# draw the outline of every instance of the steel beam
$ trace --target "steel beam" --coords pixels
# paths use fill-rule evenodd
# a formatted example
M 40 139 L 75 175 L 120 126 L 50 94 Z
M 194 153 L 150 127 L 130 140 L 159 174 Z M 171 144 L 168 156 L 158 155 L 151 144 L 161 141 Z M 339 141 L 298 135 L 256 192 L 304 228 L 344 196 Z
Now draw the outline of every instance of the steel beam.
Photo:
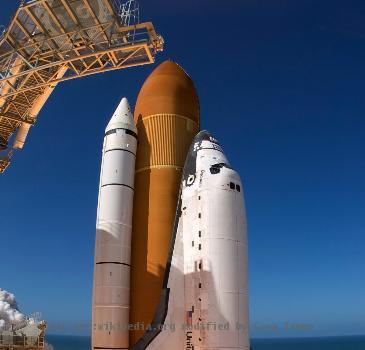
M 27 124 L 32 125 L 36 124 L 34 118 L 29 117 L 23 118 L 17 115 L 12 114 L 8 113 L 2 114 L 4 113 L 0 113 L 0 118 L 4 118 L 14 122 L 18 122 Z

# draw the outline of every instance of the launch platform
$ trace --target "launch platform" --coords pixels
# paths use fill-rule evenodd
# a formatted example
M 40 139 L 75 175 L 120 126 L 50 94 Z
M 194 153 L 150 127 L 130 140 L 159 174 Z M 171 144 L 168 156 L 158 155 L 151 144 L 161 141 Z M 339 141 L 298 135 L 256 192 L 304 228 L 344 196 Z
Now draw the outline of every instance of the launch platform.
M 153 63 L 157 53 L 163 50 L 163 39 L 156 32 L 151 22 L 139 23 L 139 7 L 136 1 L 130 0 L 124 3 L 120 0 L 23 0 L 6 30 L 0 36 L 0 173 L 4 172 L 9 165 L 13 150 L 23 148 L 30 127 L 36 123 L 38 114 L 55 87 L 60 82 L 98 73 Z
M 24 327 L 20 329 L 12 331 L 0 331 L 0 350 L 45 350 L 46 345 L 45 340 L 45 336 L 46 324 L 43 320 L 42 322 L 29 323 Z

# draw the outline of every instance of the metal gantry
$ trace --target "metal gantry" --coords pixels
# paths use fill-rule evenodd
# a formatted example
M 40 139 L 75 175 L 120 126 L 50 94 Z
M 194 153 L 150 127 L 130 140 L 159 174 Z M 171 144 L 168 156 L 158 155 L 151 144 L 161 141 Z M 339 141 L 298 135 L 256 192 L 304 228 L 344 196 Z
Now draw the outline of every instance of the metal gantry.
M 135 0 L 130 0 L 125 3 L 119 0 L 32 0 L 22 2 L 9 26 L 0 39 L 0 172 L 4 172 L 10 162 L 13 149 L 22 149 L 30 127 L 35 124 L 38 114 L 55 87 L 60 82 L 103 72 L 141 65 L 154 63 L 155 55 L 163 49 L 163 38 L 157 34 L 151 22 L 139 23 L 139 7 Z M 12 137 L 14 142 L 9 146 Z

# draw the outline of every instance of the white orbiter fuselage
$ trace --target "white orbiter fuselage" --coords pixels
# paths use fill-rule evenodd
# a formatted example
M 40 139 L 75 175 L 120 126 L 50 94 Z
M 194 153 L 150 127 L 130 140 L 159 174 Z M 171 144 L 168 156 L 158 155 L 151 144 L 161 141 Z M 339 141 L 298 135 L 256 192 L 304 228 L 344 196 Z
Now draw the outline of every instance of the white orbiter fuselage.
M 189 151 L 184 169 L 163 289 L 160 304 L 150 328 L 132 349 L 135 350 L 219 350 L 249 350 L 248 321 L 247 262 L 247 244 L 246 221 L 242 185 L 239 175 L 230 166 L 218 142 L 207 132 L 203 131 L 196 136 Z

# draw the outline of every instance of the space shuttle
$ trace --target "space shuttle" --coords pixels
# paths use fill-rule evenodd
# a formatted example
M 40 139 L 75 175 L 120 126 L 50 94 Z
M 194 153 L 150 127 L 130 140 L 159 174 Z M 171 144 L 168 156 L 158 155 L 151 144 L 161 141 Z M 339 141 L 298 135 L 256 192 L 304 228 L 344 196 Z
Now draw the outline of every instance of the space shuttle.
M 134 350 L 219 350 L 249 350 L 248 319 L 247 262 L 247 239 L 245 210 L 243 196 L 243 187 L 238 173 L 232 169 L 217 140 L 208 131 L 202 131 L 195 137 L 188 153 L 183 172 L 175 218 L 159 306 L 150 327 L 132 348 Z
M 126 98 L 122 99 L 105 130 L 100 178 L 96 230 L 94 269 L 92 350 L 122 349 L 147 350 L 249 350 L 247 271 L 247 235 L 243 188 L 239 175 L 230 165 L 218 141 L 207 131 L 198 132 L 200 119 L 198 98 L 192 81 L 183 69 L 174 62 L 166 61 L 155 69 L 143 85 L 137 100 L 134 116 Z

